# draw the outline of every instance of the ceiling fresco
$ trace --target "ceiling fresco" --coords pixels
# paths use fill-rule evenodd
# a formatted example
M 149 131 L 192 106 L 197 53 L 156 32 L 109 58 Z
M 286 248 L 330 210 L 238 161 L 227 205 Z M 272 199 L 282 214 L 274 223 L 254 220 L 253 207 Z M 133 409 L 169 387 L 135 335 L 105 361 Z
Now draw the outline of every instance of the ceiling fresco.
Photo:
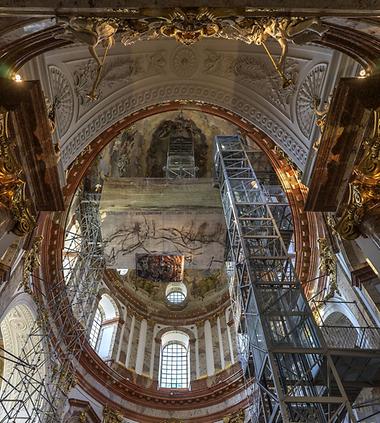
M 212 167 L 213 141 L 216 135 L 226 135 L 240 132 L 236 126 L 220 118 L 195 111 L 184 110 L 183 112 L 168 112 L 146 118 L 126 129 L 113 140 L 103 151 L 97 159 L 97 166 L 93 167 L 93 177 L 103 180 L 107 177 L 148 177 L 159 178 L 165 176 L 164 169 L 166 162 L 169 139 L 172 132 L 181 130 L 193 137 L 194 143 L 195 163 L 199 169 L 197 177 L 212 177 Z M 179 124 L 180 119 L 183 125 Z
M 173 281 L 183 281 L 188 288 L 189 298 L 186 309 L 203 306 L 217 299 L 227 288 L 223 268 L 225 257 L 225 243 L 226 231 L 218 189 L 213 181 L 213 143 L 216 135 L 229 135 L 239 133 L 239 129 L 233 124 L 215 116 L 192 110 L 183 110 L 157 114 L 141 120 L 124 130 L 109 143 L 95 160 L 83 183 L 85 190 L 100 193 L 100 213 L 102 224 L 102 232 L 108 269 L 128 269 L 127 275 L 119 276 L 115 270 L 114 275 L 124 287 L 130 289 L 143 300 L 148 297 L 158 308 L 165 307 L 163 300 L 166 283 Z M 184 139 L 193 139 L 195 163 L 197 170 L 196 179 L 165 179 L 165 169 L 170 139 L 174 134 Z M 271 167 L 265 155 L 257 146 L 253 145 L 251 154 L 258 170 L 267 173 Z M 177 260 L 182 266 L 171 265 Z

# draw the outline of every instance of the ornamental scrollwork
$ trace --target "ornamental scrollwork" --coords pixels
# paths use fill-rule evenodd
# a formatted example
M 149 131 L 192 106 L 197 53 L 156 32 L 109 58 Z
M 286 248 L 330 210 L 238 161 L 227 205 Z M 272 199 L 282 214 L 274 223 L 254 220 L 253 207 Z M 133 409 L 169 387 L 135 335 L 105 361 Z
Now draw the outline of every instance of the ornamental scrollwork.
M 374 111 L 374 129 L 372 134 L 363 142 L 361 158 L 357 166 L 355 166 L 352 176 L 352 180 L 349 184 L 349 191 L 348 200 L 343 212 L 335 227 L 336 231 L 345 239 L 352 240 L 363 234 L 360 226 L 367 216 L 380 214 L 380 115 L 378 111 Z
M 40 260 L 41 246 L 43 238 L 42 236 L 37 236 L 34 240 L 31 247 L 27 252 L 24 259 L 23 268 L 23 284 L 25 292 L 31 293 L 31 289 L 29 281 L 30 277 L 34 272 L 34 271 L 38 269 L 41 263 Z
M 245 414 L 244 410 L 239 411 L 239 412 L 232 415 L 229 415 L 223 418 L 223 423 L 244 423 L 245 418 Z
M 319 107 L 321 91 L 327 70 L 327 63 L 320 63 L 311 69 L 302 82 L 298 91 L 296 101 L 297 122 L 302 133 L 305 137 L 309 138 L 312 130 L 315 117 L 318 119 L 316 123 L 319 127 L 318 120 L 320 117 L 319 113 L 320 113 Z
M 8 122 L 8 112 L 4 111 L 0 111 L 0 205 L 9 210 L 15 222 L 12 232 L 19 236 L 23 236 L 31 231 L 36 225 L 35 219 L 30 209 L 26 196 L 26 184 L 22 177 L 22 171 L 21 167 L 17 162 L 15 156 L 15 145 L 9 136 L 7 129 Z
M 327 117 L 330 105 L 329 102 L 325 102 L 325 103 L 321 109 L 320 103 L 320 99 L 318 98 L 314 98 L 313 103 L 313 111 L 316 118 L 315 124 L 319 127 L 320 134 L 318 139 L 313 143 L 313 149 L 318 150 L 320 146 L 325 128 L 327 119 Z
M 112 409 L 107 406 L 105 406 L 103 410 L 103 423 L 121 423 L 123 420 L 123 418 L 120 413 Z
M 331 248 L 326 238 L 319 238 L 318 240 L 320 259 L 319 265 L 319 269 L 322 275 L 329 276 L 330 279 L 329 290 L 322 300 L 327 301 L 333 297 L 337 293 L 339 294 L 337 283 L 337 261 L 336 257 Z
M 53 102 L 48 109 L 48 116 L 50 117 L 54 114 L 54 124 L 57 120 L 59 134 L 61 137 L 68 131 L 73 116 L 74 106 L 74 96 L 69 82 L 63 72 L 55 66 L 49 66 L 49 77 L 51 85 L 53 97 Z
M 150 40 L 164 36 L 173 38 L 178 42 L 185 45 L 190 45 L 204 38 L 222 38 L 239 40 L 249 44 L 262 45 L 270 60 L 283 81 L 283 87 L 289 86 L 293 82 L 285 73 L 285 66 L 289 42 L 302 43 L 318 39 L 327 31 L 327 27 L 322 24 L 317 18 L 311 19 L 288 17 L 254 18 L 239 16 L 227 11 L 216 12 L 204 7 L 196 9 L 176 9 L 164 17 L 149 17 L 136 20 L 129 19 L 119 25 L 123 34 L 121 40 L 123 44 L 128 45 L 140 40 Z M 265 43 L 271 38 L 275 39 L 281 47 L 281 57 L 276 62 Z
M 121 42 L 125 45 L 130 45 L 138 41 L 156 39 L 162 37 L 169 37 L 184 45 L 189 46 L 205 38 L 223 38 L 239 40 L 249 44 L 262 45 L 273 66 L 283 81 L 283 88 L 292 84 L 292 79 L 285 73 L 285 67 L 289 41 L 300 44 L 319 39 L 329 29 L 317 18 L 281 17 L 259 18 L 248 17 L 239 15 L 239 11 L 226 9 L 218 11 L 204 7 L 199 8 L 176 8 L 168 11 L 161 16 L 154 16 L 151 9 L 141 9 L 138 18 L 100 18 L 76 17 L 63 21 L 64 33 L 57 37 L 87 44 L 90 53 L 98 65 L 97 73 L 92 89 L 87 95 L 92 99 L 97 99 L 96 90 L 99 83 L 108 51 L 115 43 L 116 32 L 121 33 Z M 266 44 L 270 38 L 275 39 L 281 48 L 281 54 L 278 60 L 274 58 Z M 101 44 L 104 48 L 103 58 L 98 57 L 96 47 Z

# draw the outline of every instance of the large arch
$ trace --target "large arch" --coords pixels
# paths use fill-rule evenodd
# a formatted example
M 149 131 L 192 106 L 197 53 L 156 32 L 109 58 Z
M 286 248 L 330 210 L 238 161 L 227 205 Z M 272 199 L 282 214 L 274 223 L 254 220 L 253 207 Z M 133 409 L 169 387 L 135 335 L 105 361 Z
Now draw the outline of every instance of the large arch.
M 351 71 L 346 68 L 345 72 L 354 72 L 356 65 L 341 54 L 328 49 L 314 46 L 290 46 L 287 64 L 296 84 L 286 89 L 281 89 L 281 81 L 262 48 L 230 40 L 206 40 L 187 48 L 179 45 L 173 40 L 164 39 L 138 43 L 130 48 L 116 44 L 107 59 L 109 68 L 105 72 L 99 87 L 99 100 L 89 104 L 86 94 L 90 91 L 92 82 L 87 76 L 94 67 L 89 60 L 88 51 L 84 46 L 70 46 L 47 53 L 27 65 L 24 70 L 26 77 L 39 78 L 45 74 L 43 89 L 52 96 L 61 96 L 64 101 L 58 115 L 58 129 L 60 138 L 62 163 L 65 168 L 98 136 L 117 122 L 142 109 L 148 109 L 160 103 L 176 101 L 205 103 L 217 107 L 222 107 L 242 117 L 272 138 L 300 169 L 304 169 L 314 132 L 313 102 L 315 97 L 321 97 L 322 104 L 332 90 L 339 72 L 337 68 L 352 67 Z M 278 54 L 277 46 L 273 46 L 274 51 Z

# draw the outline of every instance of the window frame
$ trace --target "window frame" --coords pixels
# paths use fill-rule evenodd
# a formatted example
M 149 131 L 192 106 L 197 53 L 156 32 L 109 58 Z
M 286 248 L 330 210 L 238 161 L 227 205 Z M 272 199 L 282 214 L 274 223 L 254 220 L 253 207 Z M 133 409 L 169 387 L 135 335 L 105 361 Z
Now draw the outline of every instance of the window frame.
M 190 389 L 190 353 L 189 344 L 187 347 L 184 343 L 177 339 L 170 340 L 161 346 L 159 372 L 159 389 Z M 182 349 L 185 353 L 180 356 L 178 356 L 179 349 Z M 164 352 L 170 349 L 169 356 Z M 181 370 L 180 374 L 177 370 Z M 170 362 L 174 357 L 175 359 Z

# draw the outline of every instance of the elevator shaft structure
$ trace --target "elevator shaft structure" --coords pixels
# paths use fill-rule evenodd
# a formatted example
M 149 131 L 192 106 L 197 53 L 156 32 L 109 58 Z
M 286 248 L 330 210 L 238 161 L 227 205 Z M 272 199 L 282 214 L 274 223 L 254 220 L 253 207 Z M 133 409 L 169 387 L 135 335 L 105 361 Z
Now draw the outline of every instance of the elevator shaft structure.
M 269 206 L 270 200 L 258 181 L 247 154 L 247 148 L 239 136 L 217 136 L 216 141 L 215 164 L 217 180 L 219 184 L 228 233 L 227 248 L 227 272 L 239 337 L 248 344 L 246 359 L 243 369 L 245 378 L 254 380 L 258 387 L 259 405 L 252 404 L 251 422 L 274 422 L 293 423 L 297 422 L 330 423 L 343 422 L 347 415 L 351 423 L 356 421 L 340 378 L 319 328 L 315 322 L 299 281 L 296 275 L 279 230 Z

